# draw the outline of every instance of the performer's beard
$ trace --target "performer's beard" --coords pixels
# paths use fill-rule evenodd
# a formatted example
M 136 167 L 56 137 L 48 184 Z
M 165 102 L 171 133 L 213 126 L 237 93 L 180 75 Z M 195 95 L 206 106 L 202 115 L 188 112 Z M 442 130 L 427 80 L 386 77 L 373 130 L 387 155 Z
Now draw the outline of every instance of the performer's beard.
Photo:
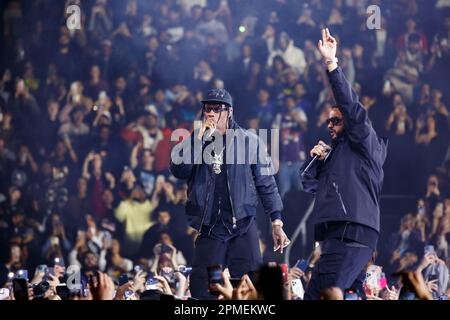
M 337 132 L 337 131 L 333 129 L 329 129 L 330 136 L 333 141 L 335 141 L 339 139 L 344 133 L 345 131 L 343 130 L 339 132 Z

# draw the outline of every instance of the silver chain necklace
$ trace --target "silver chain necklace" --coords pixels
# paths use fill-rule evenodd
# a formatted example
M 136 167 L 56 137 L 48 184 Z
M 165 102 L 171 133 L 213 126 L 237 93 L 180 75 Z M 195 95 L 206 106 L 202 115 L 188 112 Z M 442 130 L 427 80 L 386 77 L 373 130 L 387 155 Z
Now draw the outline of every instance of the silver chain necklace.
M 223 163 L 223 153 L 225 149 L 225 147 L 223 147 L 221 152 L 219 153 L 221 154 L 217 154 L 214 152 L 212 163 L 213 165 L 213 169 L 214 173 L 218 175 L 219 174 L 221 173 L 221 166 Z

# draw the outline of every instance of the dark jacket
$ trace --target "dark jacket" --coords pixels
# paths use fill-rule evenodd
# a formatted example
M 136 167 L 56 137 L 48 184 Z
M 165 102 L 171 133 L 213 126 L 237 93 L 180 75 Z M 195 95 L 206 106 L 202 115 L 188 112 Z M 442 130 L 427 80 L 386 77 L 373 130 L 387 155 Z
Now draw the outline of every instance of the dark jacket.
M 379 200 L 384 176 L 382 167 L 386 158 L 387 148 L 387 142 L 379 138 L 372 126 L 367 113 L 339 67 L 328 74 L 336 102 L 342 108 L 345 125 L 345 133 L 333 143 L 333 149 L 327 159 L 314 166 L 301 179 L 305 191 L 316 195 L 314 213 L 317 223 L 333 221 L 348 221 L 358 223 L 372 228 L 379 232 L 380 222 Z M 307 161 L 303 167 L 307 167 Z
M 245 160 L 243 164 L 237 164 L 239 147 L 235 142 L 234 154 L 227 140 L 227 159 L 232 153 L 236 164 L 227 164 L 227 179 L 233 216 L 238 221 L 250 216 L 255 216 L 258 203 L 258 194 L 262 202 L 265 212 L 273 217 L 280 214 L 283 207 L 276 183 L 272 173 L 272 165 L 270 157 L 266 151 L 265 145 L 255 134 L 240 127 L 233 120 L 231 127 L 236 133 L 244 136 L 246 141 L 245 146 Z M 198 230 L 204 225 L 209 225 L 212 213 L 212 206 L 216 174 L 212 171 L 212 165 L 206 165 L 198 155 L 203 153 L 204 146 L 197 138 L 197 130 L 191 136 L 173 148 L 170 165 L 170 170 L 175 177 L 188 180 L 188 200 L 186 206 L 186 215 L 193 217 L 192 226 Z M 182 162 L 177 164 L 173 163 L 174 153 L 183 155 L 182 149 L 191 154 L 190 164 Z M 194 160 L 194 138 L 201 147 L 202 152 L 197 154 Z M 256 161 L 258 152 L 260 153 L 259 159 L 265 159 L 265 161 Z

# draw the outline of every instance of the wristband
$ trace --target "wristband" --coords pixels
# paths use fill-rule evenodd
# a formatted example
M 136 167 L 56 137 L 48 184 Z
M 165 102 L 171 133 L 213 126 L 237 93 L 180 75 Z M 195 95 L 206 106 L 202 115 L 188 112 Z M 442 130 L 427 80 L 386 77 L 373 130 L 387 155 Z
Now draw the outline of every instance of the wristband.
M 331 60 L 326 60 L 325 62 L 327 66 L 333 63 L 338 63 L 338 59 L 339 58 L 335 57 Z
M 284 224 L 283 223 L 280 219 L 279 221 L 276 221 L 272 222 L 272 227 L 277 227 L 275 226 L 283 227 Z

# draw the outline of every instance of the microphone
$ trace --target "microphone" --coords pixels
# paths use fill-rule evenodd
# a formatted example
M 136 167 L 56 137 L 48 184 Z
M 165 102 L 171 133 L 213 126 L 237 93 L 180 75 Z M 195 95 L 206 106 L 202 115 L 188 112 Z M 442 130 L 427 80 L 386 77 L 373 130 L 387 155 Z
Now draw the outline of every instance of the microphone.
M 320 159 L 319 155 L 315 155 L 308 164 L 301 174 L 301 177 L 305 177 L 304 176 L 315 163 Z M 326 154 L 324 160 L 326 160 L 328 156 L 331 152 L 332 148 L 329 146 L 325 144 L 322 144 L 320 145 L 326 149 Z
M 211 138 L 211 137 L 215 131 L 216 130 L 215 126 L 213 127 L 212 127 L 207 123 L 203 124 L 205 125 L 205 130 L 203 134 L 205 136 L 203 137 L 207 139 Z
M 205 134 L 206 132 L 205 138 L 209 139 L 213 134 L 215 132 L 215 128 L 211 128 L 210 126 L 205 126 Z

